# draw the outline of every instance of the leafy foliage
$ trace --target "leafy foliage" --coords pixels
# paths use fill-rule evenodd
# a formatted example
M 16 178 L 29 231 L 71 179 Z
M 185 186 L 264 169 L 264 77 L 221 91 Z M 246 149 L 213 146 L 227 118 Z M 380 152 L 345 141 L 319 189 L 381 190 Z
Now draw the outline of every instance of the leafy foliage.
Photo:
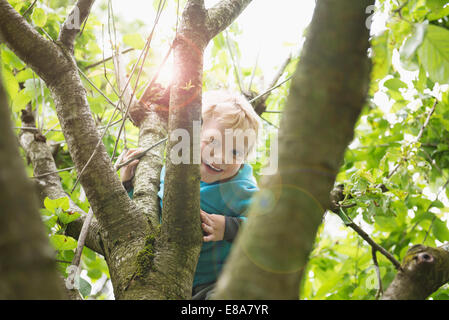
M 345 210 L 345 214 L 360 225 L 378 243 L 400 260 L 411 245 L 422 243 L 433 247 L 449 240 L 448 220 L 449 194 L 446 185 L 449 173 L 449 4 L 446 0 L 379 0 L 376 4 L 375 22 L 385 19 L 383 29 L 372 32 L 370 55 L 374 61 L 368 101 L 356 126 L 354 140 L 347 150 L 336 183 L 344 185 L 346 197 L 342 205 L 353 206 Z M 328 212 L 319 233 L 300 291 L 301 297 L 307 299 L 374 299 L 379 289 L 370 247 L 354 232 L 348 229 L 337 215 Z M 104 128 L 113 114 L 114 107 L 105 100 L 118 101 L 113 62 L 96 63 L 108 57 L 112 49 L 136 48 L 126 55 L 126 71 L 130 74 L 149 33 L 140 22 L 127 23 L 120 18 L 116 19 L 117 30 L 106 24 L 103 28 L 99 16 L 107 17 L 107 1 L 103 1 L 90 16 L 75 44 L 75 57 L 80 69 L 94 85 L 83 79 L 92 113 L 100 131 Z M 56 114 L 51 96 L 43 81 L 5 45 L 0 44 L 2 74 L 8 95 L 14 127 L 21 128 L 20 110 L 30 104 L 36 113 L 37 124 L 50 143 L 58 146 L 55 160 L 59 169 L 73 166 Z M 214 38 L 206 53 L 204 80 L 204 90 L 224 87 L 240 91 L 236 73 L 245 91 L 264 92 L 268 84 L 262 81 L 263 69 L 256 65 L 240 65 L 241 52 L 239 48 L 242 31 L 236 22 L 227 31 Z M 69 212 L 68 198 L 51 200 L 46 198 L 41 213 L 51 243 L 55 249 L 60 271 L 67 277 L 66 267 L 73 258 L 77 241 L 64 235 L 65 226 L 78 218 L 80 214 Z M 26 18 L 42 36 L 55 39 L 72 3 L 66 0 L 50 0 L 38 1 L 31 10 L 27 11 L 33 1 L 8 0 L 21 15 L 27 12 Z M 81 263 L 80 293 L 85 298 L 112 298 L 106 280 L 110 277 L 104 257 L 84 247 Z M 174 35 L 169 36 L 155 39 L 142 69 L 140 80 L 136 86 L 137 72 L 131 76 L 131 85 L 138 97 L 163 60 Z M 262 138 L 253 167 L 258 180 L 262 166 L 267 163 L 273 135 L 279 125 L 280 113 L 264 113 L 264 127 L 268 133 Z M 76 171 L 59 172 L 63 186 L 75 203 L 87 212 L 90 205 L 79 185 L 72 191 L 76 177 Z M 267 110 L 281 113 L 288 95 L 288 82 L 272 92 L 266 102 Z M 118 153 L 125 149 L 137 147 L 138 131 L 128 121 L 118 143 Z M 392 264 L 378 252 L 379 269 L 384 290 L 396 274 Z M 108 153 L 112 156 L 120 126 L 119 122 L 107 130 L 103 140 Z M 449 299 L 449 289 L 446 285 L 432 295 L 433 299 Z M 283 79 L 292 74 L 298 61 L 296 55 L 286 68 Z M 167 4 L 172 13 L 176 12 L 176 2 Z M 27 172 L 32 175 L 32 166 L 27 164 Z M 117 114 L 112 121 L 121 119 L 121 114 Z M 153 6 L 157 9 L 158 1 L 154 1 Z M 160 80 L 167 80 L 161 73 Z
M 344 162 L 336 182 L 344 184 L 346 198 L 341 204 L 354 206 L 345 210 L 347 215 L 363 227 L 375 241 L 393 254 L 400 260 L 411 245 L 422 243 L 431 246 L 437 246 L 448 240 L 448 217 L 447 180 L 449 176 L 448 167 L 448 130 L 449 102 L 448 95 L 449 71 L 447 38 L 449 40 L 447 1 L 434 1 L 414 0 L 401 2 L 385 0 L 376 3 L 378 13 L 387 17 L 384 29 L 379 34 L 372 33 L 370 54 L 374 58 L 369 100 L 356 126 L 354 140 L 346 151 Z M 354 232 L 350 231 L 329 212 L 325 224 L 321 231 L 307 271 L 308 278 L 302 289 L 302 296 L 309 299 L 375 299 L 378 285 L 370 247 Z M 378 253 L 379 266 L 384 290 L 396 274 L 393 265 Z M 447 299 L 449 289 L 445 286 L 432 295 L 432 299 Z M 336 237 L 336 233 L 342 233 L 342 237 Z

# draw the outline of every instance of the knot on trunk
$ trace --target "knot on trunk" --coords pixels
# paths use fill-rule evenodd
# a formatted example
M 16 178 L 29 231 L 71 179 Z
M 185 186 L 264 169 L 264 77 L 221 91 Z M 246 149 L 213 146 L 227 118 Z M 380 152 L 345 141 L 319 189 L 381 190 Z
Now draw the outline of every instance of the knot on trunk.
M 129 112 L 130 118 L 135 125 L 139 127 L 145 118 L 147 117 L 148 113 L 155 112 L 164 122 L 168 122 L 168 117 L 170 98 L 170 87 L 165 88 L 161 84 L 157 83 L 153 83 L 146 88 L 144 93 L 137 104 L 131 105 Z

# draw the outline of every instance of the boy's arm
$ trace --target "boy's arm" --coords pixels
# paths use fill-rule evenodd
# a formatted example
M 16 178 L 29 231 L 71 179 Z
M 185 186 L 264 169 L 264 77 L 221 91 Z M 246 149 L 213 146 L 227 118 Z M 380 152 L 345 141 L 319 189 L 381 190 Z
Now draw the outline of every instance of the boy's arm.
M 233 242 L 233 241 L 237 235 L 238 232 L 241 224 L 242 224 L 243 220 L 242 218 L 238 217 L 225 216 L 225 229 L 223 239 L 229 242 Z
M 205 233 L 203 239 L 204 242 L 225 240 L 229 242 L 233 242 L 239 230 L 241 223 L 246 220 L 246 217 L 238 217 L 226 216 L 219 214 L 210 214 L 200 209 L 202 224 L 202 228 Z

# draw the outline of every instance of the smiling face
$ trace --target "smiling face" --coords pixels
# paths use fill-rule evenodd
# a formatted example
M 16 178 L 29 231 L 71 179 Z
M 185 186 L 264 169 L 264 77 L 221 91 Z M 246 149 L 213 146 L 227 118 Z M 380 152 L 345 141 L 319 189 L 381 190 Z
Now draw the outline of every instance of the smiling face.
M 200 165 L 201 179 L 203 182 L 210 183 L 229 179 L 236 175 L 243 164 L 246 153 L 245 146 L 241 143 L 236 143 L 239 139 L 232 134 L 232 130 L 226 128 L 216 120 L 211 119 L 204 122 L 201 134 L 201 167 Z
M 248 156 L 254 153 L 258 131 L 260 127 L 259 118 L 250 103 L 242 95 L 224 90 L 207 91 L 203 96 L 202 116 L 203 122 L 201 134 L 201 179 L 203 182 L 210 183 L 227 180 L 235 176 Z

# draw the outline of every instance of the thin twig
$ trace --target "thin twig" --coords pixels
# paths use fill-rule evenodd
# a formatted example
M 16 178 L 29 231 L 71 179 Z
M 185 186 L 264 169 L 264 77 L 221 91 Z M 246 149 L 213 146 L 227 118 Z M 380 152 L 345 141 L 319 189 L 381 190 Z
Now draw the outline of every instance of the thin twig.
M 400 15 L 402 10 L 410 1 L 411 0 L 406 0 L 401 6 L 394 10 L 392 11 L 395 13 L 399 13 Z
M 226 30 L 225 32 L 225 36 L 228 49 L 228 50 L 230 54 L 231 60 L 233 64 L 235 75 L 237 79 L 237 83 L 241 92 L 243 92 L 243 85 L 241 79 L 241 73 L 240 69 L 237 64 L 237 63 L 234 58 L 234 54 L 229 40 L 228 32 Z
M 142 158 L 146 153 L 154 148 L 159 145 L 166 141 L 169 138 L 164 138 L 162 139 L 156 143 L 145 149 L 143 151 L 132 157 L 128 160 L 126 162 L 122 163 L 116 165 L 115 168 L 117 171 L 121 169 L 123 167 L 129 164 L 135 160 L 138 159 Z
M 85 243 L 85 242 L 90 224 L 93 217 L 93 213 L 92 208 L 90 208 L 87 215 L 82 227 L 78 238 L 78 242 L 74 257 L 72 261 L 71 265 L 76 265 L 74 266 L 79 267 L 81 256 Z
M 151 41 L 153 37 L 155 29 L 159 21 L 162 11 L 163 7 L 165 6 L 166 0 L 160 0 L 157 12 L 153 26 L 152 30 L 146 44 L 146 50 L 144 47 L 144 55 L 142 60 L 142 64 L 139 70 L 137 77 L 135 86 L 132 92 L 131 97 L 125 112 L 124 120 L 121 125 L 118 134 L 117 138 L 111 158 L 114 157 L 117 149 L 119 140 L 125 124 L 126 119 L 128 115 L 130 107 L 132 103 L 133 98 L 137 89 L 141 74 L 143 69 L 144 63 L 147 57 L 150 47 Z
M 172 41 L 172 43 L 169 48 L 161 63 L 150 81 L 148 86 L 146 87 L 150 88 L 152 87 L 154 83 L 157 79 L 159 75 L 161 70 L 165 64 L 174 46 L 174 41 Z M 176 37 L 175 38 L 176 40 Z
M 352 221 L 348 226 L 361 236 L 364 240 L 370 244 L 372 248 L 374 248 L 382 254 L 389 260 L 392 262 L 396 269 L 401 270 L 402 270 L 400 262 L 390 253 L 385 249 L 374 241 L 367 233 L 356 224 Z
M 372 257 L 375 269 L 377 275 L 378 283 L 379 286 L 376 294 L 375 298 L 377 301 L 382 294 L 383 294 L 383 289 L 382 282 L 379 265 L 378 263 L 376 254 L 377 250 L 373 247 L 372 248 Z
M 420 133 L 419 131 L 418 135 L 416 139 L 416 142 L 418 142 L 421 138 L 423 134 L 425 129 L 428 125 L 431 117 L 435 111 L 436 107 L 438 103 L 438 101 L 436 98 L 435 101 L 422 127 L 421 128 Z
M 41 178 L 49 175 L 57 173 L 67 171 L 69 171 L 76 168 L 73 165 L 72 167 L 68 167 L 68 168 L 61 169 L 54 171 L 42 174 L 35 176 L 30 177 L 30 178 L 35 179 Z
M 261 119 L 271 126 L 277 128 L 275 129 L 279 129 L 280 128 L 268 120 L 260 116 Z
M 58 263 L 72 264 L 71 263 L 71 261 L 62 260 L 58 259 L 53 260 Z
M 264 92 L 261 94 L 260 94 L 254 98 L 253 97 L 250 101 L 249 99 L 249 103 L 251 103 L 256 100 L 262 97 L 279 87 L 283 84 L 290 80 L 294 76 L 290 76 L 278 84 L 268 89 Z
M 428 152 L 426 150 L 422 149 L 420 150 L 423 152 L 427 159 L 431 164 L 432 165 L 439 171 L 442 176 L 444 176 L 444 172 L 442 170 L 437 164 L 435 160 L 433 159 L 432 158 Z
M 268 87 L 274 87 L 277 83 L 281 77 L 284 73 L 292 58 L 291 54 L 289 54 L 287 58 L 286 58 L 281 66 L 273 78 Z
M 40 131 L 40 129 L 33 127 L 13 127 L 13 129 L 29 130 L 36 131 Z M 51 129 L 44 129 L 42 130 L 49 131 L 62 132 L 62 130 L 58 129 L 53 129 L 49 128 Z
M 268 113 L 281 114 L 282 112 L 283 111 L 275 110 L 266 110 L 262 112 L 264 113 Z
M 250 92 L 251 90 L 253 80 L 258 66 L 259 59 L 261 48 L 259 48 L 256 58 L 255 64 L 252 71 L 247 91 Z
M 334 212 L 342 219 L 346 226 L 347 226 L 354 230 L 360 236 L 373 248 L 377 251 L 384 255 L 387 259 L 391 261 L 397 270 L 402 270 L 400 262 L 390 253 L 385 249 L 374 241 L 364 230 L 355 223 L 353 221 L 349 216 L 347 216 L 342 208 L 340 208 L 343 213 L 344 217 L 339 213 L 338 209 Z M 337 204 L 338 208 L 341 206 Z
M 112 106 L 117 107 L 118 104 L 116 104 L 109 99 L 106 95 L 106 94 L 101 91 L 88 77 L 79 67 L 78 69 L 79 73 L 83 76 L 94 89 L 103 96 L 108 103 Z
M 37 1 L 38 0 L 34 0 L 34 1 L 25 11 L 22 16 L 25 17 L 31 10 L 35 5 Z
M 101 65 L 109 61 L 114 57 L 112 56 L 110 56 L 106 58 L 103 58 L 103 60 L 93 63 L 89 65 L 84 68 L 86 70 L 93 68 L 99 65 Z M 122 53 L 120 54 L 125 54 L 134 50 L 136 49 L 132 48 L 129 48 L 120 52 Z
M 430 121 L 430 119 L 434 112 L 438 103 L 438 101 L 436 98 L 433 106 L 429 112 L 424 123 L 419 132 L 418 135 L 413 143 L 419 142 L 420 138 L 421 139 L 424 132 Z M 402 158 L 400 162 L 396 164 L 396 165 L 386 178 L 389 179 L 390 179 L 399 168 L 402 163 L 402 162 L 406 162 L 406 159 Z

